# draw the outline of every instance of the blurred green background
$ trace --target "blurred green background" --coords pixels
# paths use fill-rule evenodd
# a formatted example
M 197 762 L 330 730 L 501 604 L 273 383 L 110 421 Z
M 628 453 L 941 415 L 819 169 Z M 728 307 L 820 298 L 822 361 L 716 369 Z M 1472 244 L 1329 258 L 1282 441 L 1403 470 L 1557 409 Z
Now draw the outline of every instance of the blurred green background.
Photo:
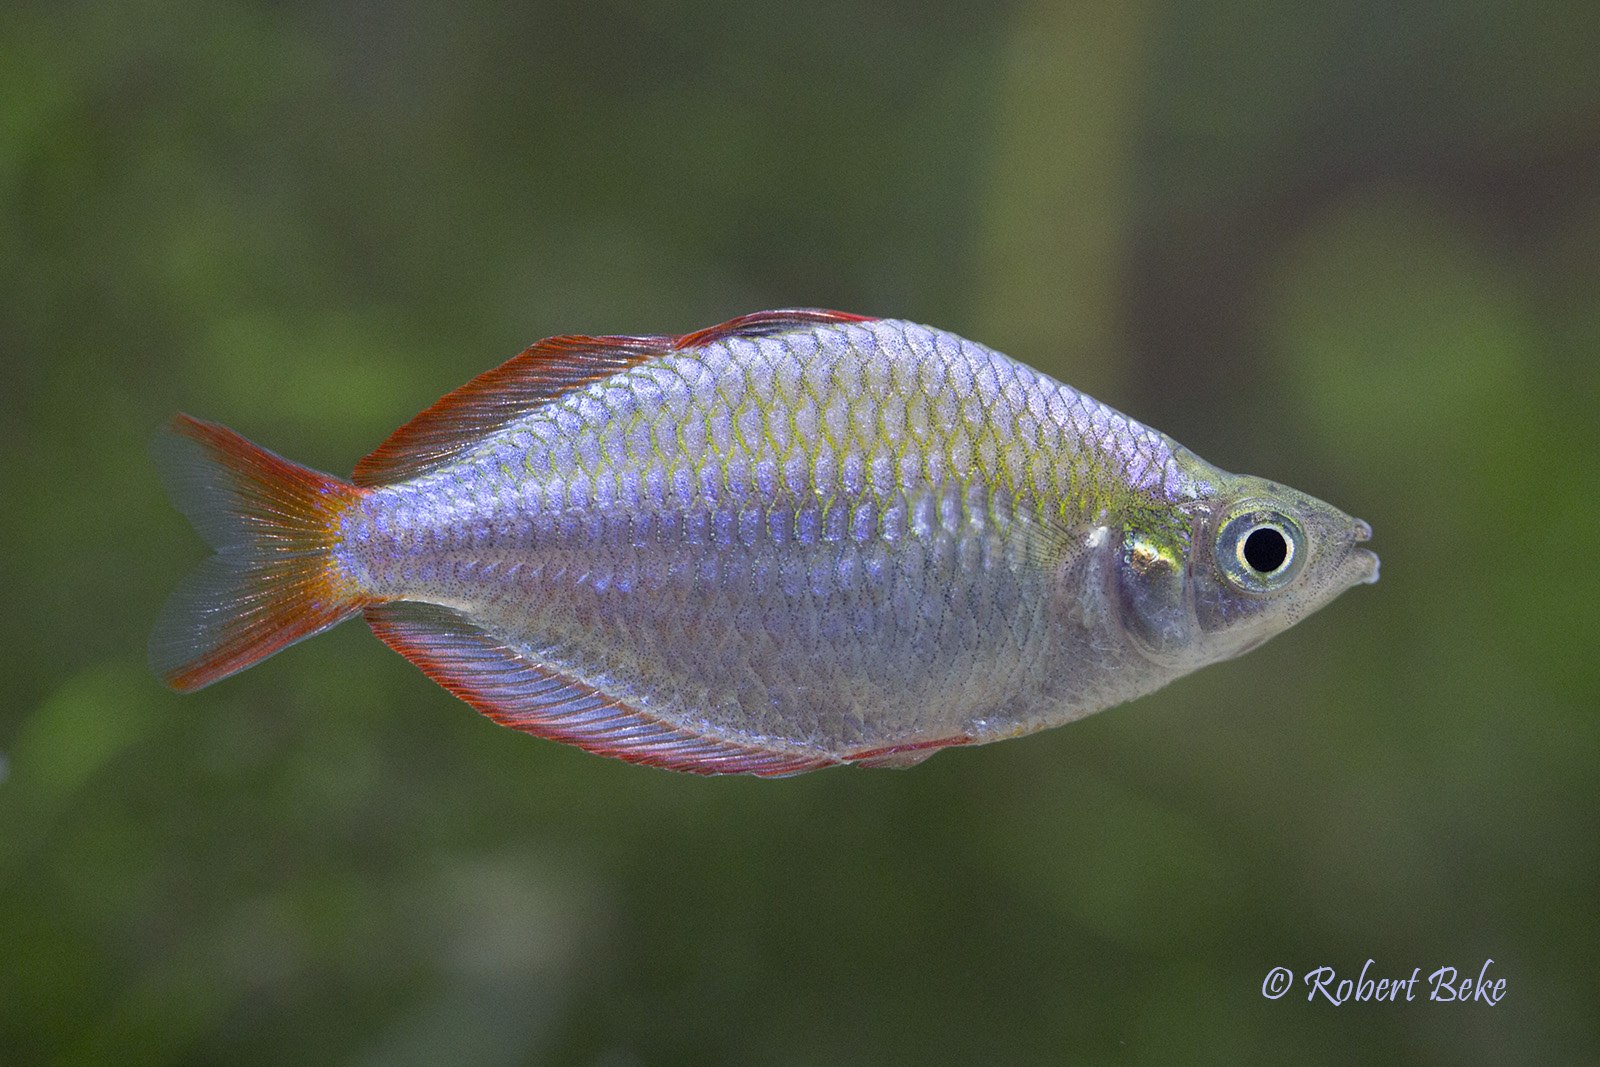
M 4 451 L 4 659 L 0 663 L 0 1063 L 1054 1063 L 1069 1059 L 1578 1062 L 1600 1058 L 1595 978 L 1600 937 L 1600 589 L 1592 552 L 1600 517 L 1600 10 L 1594 3 L 915 2 L 697 3 L 23 2 L 0 13 L 0 425 Z M 160 493 L 145 446 L 173 410 L 218 420 L 296 459 L 339 473 L 436 396 L 548 333 L 686 331 L 755 309 L 799 304 L 913 318 L 989 342 L 1166 431 L 1216 463 L 1293 483 L 1373 522 L 1385 574 L 1254 653 L 1127 707 L 1023 741 L 947 753 L 910 772 L 833 771 L 784 782 L 694 779 L 608 761 L 493 727 L 351 624 L 191 698 L 168 693 L 146 673 L 142 644 L 160 601 L 204 550 Z M 1358 970 L 1370 956 L 1377 975 L 1492 965 L 1509 986 L 1501 1005 L 1334 1005 L 1262 998 L 1269 968 Z

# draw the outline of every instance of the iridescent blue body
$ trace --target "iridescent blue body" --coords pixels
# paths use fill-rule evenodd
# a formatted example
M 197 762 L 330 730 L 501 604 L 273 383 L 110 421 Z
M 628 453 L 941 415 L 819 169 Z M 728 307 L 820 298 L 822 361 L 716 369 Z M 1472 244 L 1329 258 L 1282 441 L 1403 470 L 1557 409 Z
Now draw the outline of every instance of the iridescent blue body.
M 387 640 L 478 707 L 502 721 L 613 755 L 687 769 L 785 773 L 838 762 L 910 763 L 945 745 L 989 741 L 1062 723 L 1155 689 L 1181 674 L 1253 644 L 1377 569 L 1361 524 L 1293 490 L 1219 471 L 1161 434 L 987 347 L 926 326 L 826 313 L 769 313 L 684 339 L 604 339 L 589 346 L 609 363 L 503 403 L 495 381 L 467 388 L 468 433 L 450 438 L 426 419 L 368 474 L 370 483 L 331 519 L 330 579 Z M 1292 512 L 1300 589 L 1266 613 L 1258 589 L 1243 608 L 1195 575 L 1237 500 Z

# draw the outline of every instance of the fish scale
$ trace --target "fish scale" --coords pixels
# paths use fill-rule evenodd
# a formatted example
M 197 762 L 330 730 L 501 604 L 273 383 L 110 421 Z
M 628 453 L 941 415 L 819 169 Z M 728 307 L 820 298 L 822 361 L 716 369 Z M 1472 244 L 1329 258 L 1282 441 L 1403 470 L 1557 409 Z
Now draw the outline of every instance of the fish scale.
M 360 610 L 383 639 L 497 722 L 626 759 L 705 773 L 787 774 L 840 762 L 905 765 L 950 745 L 990 741 L 1062 723 L 1152 690 L 1204 663 L 1235 654 L 1377 570 L 1360 523 L 1295 490 L 1217 470 L 1165 436 L 1006 356 L 950 333 L 901 321 L 804 311 L 761 313 L 685 337 L 553 338 L 461 388 L 398 431 L 358 467 L 356 486 L 295 467 L 221 428 L 180 417 L 162 447 L 180 504 L 198 519 L 217 509 L 241 522 L 203 522 L 220 554 L 174 597 L 152 640 L 152 663 L 179 689 L 205 684 Z M 1286 558 L 1274 572 L 1247 573 L 1242 539 L 1267 530 Z
M 1091 657 L 1066 634 L 1035 633 L 1040 606 L 1050 592 L 1042 568 L 1025 569 L 1015 517 L 1029 508 L 1059 517 L 1073 488 L 1079 510 L 1108 504 L 1103 486 L 1083 493 L 1084 478 L 1055 479 L 1042 463 L 1030 477 L 1027 442 L 1060 441 L 1064 432 L 1016 381 L 1037 387 L 1039 375 L 983 347 L 949 338 L 941 349 L 932 333 L 895 321 L 731 340 L 630 371 L 529 415 L 431 479 L 373 493 L 346 522 L 346 538 L 372 545 L 371 555 L 349 561 L 377 596 L 451 604 L 500 639 L 569 675 L 598 683 L 633 707 L 741 743 L 803 743 L 826 754 L 1010 731 L 1047 713 L 1040 705 Z M 633 514 L 600 490 L 639 468 L 625 431 L 659 389 L 683 397 L 669 448 L 656 436 L 646 491 L 666 540 L 639 545 L 618 536 L 634 529 Z M 777 483 L 782 437 L 769 427 L 789 421 L 780 392 L 763 388 L 781 378 L 815 400 L 823 434 L 793 433 L 814 477 L 796 493 Z M 450 529 L 472 530 L 468 544 L 421 548 L 372 541 L 363 528 L 404 498 Z M 922 395 L 924 360 L 949 359 L 930 405 L 958 417 L 945 437 L 904 433 L 905 396 Z M 485 549 L 527 561 L 514 582 L 470 566 Z M 461 504 L 488 499 L 495 509 L 553 515 L 507 540 L 500 512 Z M 646 602 L 627 595 L 631 573 L 695 578 L 664 582 Z M 823 647 L 810 621 L 816 616 L 856 621 Z M 520 475 L 516 496 L 487 493 L 505 465 Z M 957 520 L 921 530 L 907 517 L 918 508 Z M 997 681 L 1009 697 L 998 713 L 976 691 Z M 1106 409 L 1087 409 L 1083 417 L 1109 435 L 1113 417 Z M 804 597 L 797 596 L 797 570 L 825 578 Z M 811 683 L 800 686 L 791 677 L 802 663 Z M 560 485 L 562 505 L 552 510 L 550 487 Z M 514 454 L 502 463 L 500 441 L 512 442 Z M 683 553 L 711 553 L 692 568 Z M 771 535 L 771 518 L 794 537 Z

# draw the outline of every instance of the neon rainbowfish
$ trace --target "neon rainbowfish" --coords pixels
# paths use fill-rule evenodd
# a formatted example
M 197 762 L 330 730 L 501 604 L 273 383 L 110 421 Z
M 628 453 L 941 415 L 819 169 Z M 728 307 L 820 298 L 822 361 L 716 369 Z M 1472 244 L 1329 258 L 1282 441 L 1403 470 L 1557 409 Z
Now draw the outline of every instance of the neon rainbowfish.
M 908 766 L 947 746 L 991 742 L 1071 721 L 1149 692 L 1194 669 L 1251 649 L 1379 570 L 1367 525 L 1289 487 L 1219 470 L 1163 435 L 989 348 L 925 326 L 823 310 L 756 313 L 682 337 L 551 337 L 452 392 L 394 433 L 344 481 L 290 463 L 220 426 L 177 415 L 155 450 L 176 502 L 217 551 L 169 599 L 149 643 L 153 669 L 176 690 L 197 690 L 360 612 L 377 635 L 437 682 L 498 723 L 624 760 L 703 774 L 788 775 L 836 764 Z

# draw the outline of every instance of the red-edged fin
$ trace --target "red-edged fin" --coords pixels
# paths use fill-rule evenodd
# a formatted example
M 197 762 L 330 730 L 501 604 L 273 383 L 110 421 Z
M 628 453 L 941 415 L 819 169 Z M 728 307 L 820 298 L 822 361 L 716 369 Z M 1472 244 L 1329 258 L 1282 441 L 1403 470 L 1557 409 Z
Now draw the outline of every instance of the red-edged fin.
M 632 707 L 612 695 L 535 662 L 446 608 L 398 602 L 368 605 L 364 615 L 376 635 L 446 689 L 498 724 L 626 761 L 704 775 L 745 773 L 766 777 L 788 776 L 838 763 L 826 757 L 770 750 L 689 732 Z
M 217 552 L 181 582 L 158 617 L 148 647 L 152 668 L 172 689 L 193 691 L 245 668 L 302 639 L 338 623 L 359 609 L 359 595 L 331 558 L 338 516 L 365 492 L 341 480 L 303 467 L 258 447 L 225 427 L 178 415 L 155 441 L 152 451 L 174 502 Z
M 397 430 L 354 468 L 353 481 L 360 486 L 375 486 L 414 478 L 438 468 L 512 421 L 570 391 L 615 374 L 649 358 L 734 337 L 756 337 L 815 325 L 870 321 L 867 317 L 827 310 L 791 309 L 753 313 L 676 338 L 664 336 L 559 336 L 546 339 L 452 391 Z
M 819 325 L 873 321 L 871 317 L 823 309 L 783 309 L 747 314 L 720 324 L 678 337 L 672 344 L 673 349 L 679 350 L 701 346 L 734 337 L 747 337 L 762 336 Z
M 558 336 L 542 340 L 501 365 L 482 374 L 449 393 L 393 433 L 380 446 L 356 465 L 353 478 L 357 485 L 372 486 L 416 478 L 444 464 L 500 428 L 562 394 L 617 373 L 644 360 L 671 350 L 672 338 L 655 336 L 627 337 Z
M 845 759 L 854 765 L 867 768 L 879 768 L 902 769 L 917 765 L 944 748 L 971 743 L 972 738 L 964 735 L 952 738 L 880 748 L 852 754 Z

